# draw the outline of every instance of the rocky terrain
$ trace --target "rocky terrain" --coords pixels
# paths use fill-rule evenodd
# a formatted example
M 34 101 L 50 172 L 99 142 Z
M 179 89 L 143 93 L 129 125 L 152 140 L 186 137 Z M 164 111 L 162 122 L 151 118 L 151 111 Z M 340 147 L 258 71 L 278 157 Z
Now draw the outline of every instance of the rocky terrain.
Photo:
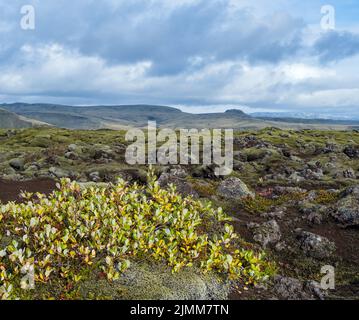
M 218 299 L 227 296 L 232 299 L 359 299 L 359 197 L 359 132 L 352 131 L 283 130 L 276 128 L 266 128 L 259 131 L 236 132 L 234 142 L 235 150 L 234 173 L 229 177 L 217 179 L 211 166 L 176 166 L 154 167 L 160 183 L 164 188 L 173 183 L 184 196 L 189 194 L 198 199 L 208 199 L 216 206 L 221 206 L 233 219 L 232 224 L 245 243 L 256 248 L 265 250 L 277 267 L 276 275 L 263 285 L 251 286 L 240 284 L 226 291 L 215 289 L 216 284 L 192 275 L 176 280 L 171 280 L 155 277 L 161 289 L 156 292 L 148 291 L 145 298 L 188 298 L 188 293 L 180 290 L 184 283 L 191 286 L 192 298 L 212 298 L 211 292 L 218 290 Z M 121 177 L 128 181 L 145 184 L 148 167 L 142 166 L 130 166 L 125 163 L 124 155 L 127 144 L 124 138 L 125 132 L 108 130 L 86 131 L 49 128 L 32 128 L 20 130 L 0 130 L 0 201 L 19 200 L 17 195 L 21 190 L 51 192 L 55 187 L 55 181 L 65 177 L 84 183 L 110 183 Z M 153 278 L 153 271 L 142 266 L 136 266 L 129 276 L 136 279 L 136 290 L 130 292 L 135 298 Z M 320 288 L 321 268 L 327 265 L 335 267 L 336 289 L 325 291 Z

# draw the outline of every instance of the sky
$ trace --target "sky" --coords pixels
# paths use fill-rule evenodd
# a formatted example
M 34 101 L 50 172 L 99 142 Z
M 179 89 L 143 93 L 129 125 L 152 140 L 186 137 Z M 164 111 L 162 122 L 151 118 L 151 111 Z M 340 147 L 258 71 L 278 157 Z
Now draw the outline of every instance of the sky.
M 154 104 L 178 106 L 184 110 L 194 112 L 210 112 L 221 111 L 227 108 L 241 108 L 248 112 L 261 111 L 310 112 L 351 116 L 359 115 L 359 0 L 256 0 L 75 0 L 0 0 L 0 103 L 23 102 L 57 103 L 74 105 L 111 104 Z M 21 7 L 32 4 L 35 14 L 35 28 L 23 30 L 20 22 L 26 14 L 21 14 Z M 321 10 L 324 5 L 331 5 L 334 10 L 334 25 Z

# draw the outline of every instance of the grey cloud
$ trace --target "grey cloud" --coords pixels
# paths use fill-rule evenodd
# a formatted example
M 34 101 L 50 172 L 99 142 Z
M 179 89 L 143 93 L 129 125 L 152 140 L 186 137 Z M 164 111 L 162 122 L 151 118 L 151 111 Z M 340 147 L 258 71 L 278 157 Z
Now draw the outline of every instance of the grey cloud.
M 199 56 L 205 59 L 214 59 L 218 61 L 242 58 L 247 59 L 253 63 L 260 62 L 276 63 L 288 56 L 296 53 L 301 46 L 301 30 L 304 26 L 303 22 L 284 13 L 269 17 L 267 21 L 258 20 L 252 13 L 245 9 L 229 12 L 228 0 L 201 0 L 166 11 L 160 6 L 159 2 L 138 0 L 130 1 L 119 1 L 117 6 L 113 6 L 111 1 L 84 1 L 51 0 L 44 2 L 32 1 L 35 6 L 37 20 L 36 30 L 32 32 L 25 32 L 19 28 L 4 37 L 9 46 L 3 52 L 1 57 L 4 63 L 13 56 L 24 43 L 39 44 L 52 42 L 79 49 L 84 55 L 96 55 L 103 58 L 109 63 L 133 63 L 146 60 L 153 61 L 152 75 L 169 75 L 178 74 L 194 67 L 188 62 L 191 58 Z M 21 1 L 15 0 L 9 15 L 18 20 Z
M 36 11 L 36 31 L 24 31 L 19 27 L 21 0 L 0 0 L 0 97 L 9 101 L 16 99 L 47 102 L 51 101 L 82 104 L 122 103 L 195 104 L 230 103 L 247 104 L 261 107 L 279 106 L 283 107 L 310 105 L 312 92 L 320 105 L 326 102 L 321 93 L 330 90 L 332 96 L 339 94 L 334 90 L 357 87 L 358 77 L 351 66 L 343 65 L 359 52 L 358 34 L 347 32 L 330 32 L 322 35 L 313 47 L 307 45 L 308 29 L 304 18 L 294 17 L 296 10 L 289 12 L 288 8 L 263 15 L 265 8 L 251 7 L 250 1 L 240 1 L 247 4 L 234 9 L 229 6 L 230 0 L 75 0 L 27 0 L 25 4 L 34 4 Z M 359 98 L 356 92 L 342 90 L 341 94 L 342 100 L 354 105 Z M 335 71 L 333 76 L 327 69 L 327 62 L 334 62 L 329 67 Z M 58 46 L 59 54 L 51 51 L 51 46 Z M 31 47 L 32 53 L 23 50 L 24 45 Z M 148 63 L 146 67 L 136 66 L 142 62 Z M 261 1 L 268 7 L 272 6 L 269 1 Z
M 338 61 L 355 55 L 359 53 L 359 34 L 357 34 L 345 31 L 328 31 L 318 39 L 315 44 L 314 47 L 315 52 L 319 55 L 320 60 L 325 63 L 334 61 Z

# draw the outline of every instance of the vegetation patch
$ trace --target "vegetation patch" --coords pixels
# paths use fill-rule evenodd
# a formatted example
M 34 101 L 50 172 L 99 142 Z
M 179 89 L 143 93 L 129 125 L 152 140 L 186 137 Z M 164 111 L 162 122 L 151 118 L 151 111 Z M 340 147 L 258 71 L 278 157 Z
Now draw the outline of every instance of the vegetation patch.
M 151 172 L 146 186 L 130 185 L 121 179 L 117 184 L 106 187 L 83 187 L 79 184 L 65 179 L 58 185 L 59 190 L 48 196 L 41 194 L 23 194 L 25 202 L 20 204 L 12 203 L 0 205 L 0 298 L 5 299 L 72 298 L 71 292 L 75 292 L 76 299 L 82 283 L 94 272 L 109 282 L 117 281 L 123 272 L 129 268 L 133 260 L 149 259 L 158 263 L 164 263 L 171 268 L 173 273 L 179 273 L 183 268 L 198 268 L 202 273 L 215 272 L 233 280 L 255 283 L 265 280 L 273 273 L 274 267 L 265 257 L 264 253 L 245 249 L 239 245 L 238 236 L 229 222 L 230 218 L 224 214 L 221 208 L 215 210 L 209 202 L 205 204 L 190 197 L 183 197 L 177 193 L 173 186 L 168 190 L 162 190 Z M 22 280 L 24 275 L 33 269 L 35 285 L 42 290 L 27 290 L 29 285 Z M 1 241 L 5 237 L 11 241 Z
M 213 184 L 206 182 L 194 181 L 192 184 L 195 190 L 201 197 L 210 198 L 215 195 L 216 195 L 216 188 Z
M 339 199 L 339 194 L 334 192 L 330 192 L 326 190 L 319 190 L 318 189 L 317 194 L 314 200 L 315 203 L 325 205 L 336 203 Z
M 270 198 L 259 195 L 257 193 L 255 197 L 247 197 L 240 200 L 239 205 L 241 208 L 250 213 L 255 214 L 265 213 L 269 212 L 275 208 L 291 201 L 297 201 L 302 200 L 306 197 L 306 193 L 290 193 L 292 194 L 287 194 L 274 198 Z

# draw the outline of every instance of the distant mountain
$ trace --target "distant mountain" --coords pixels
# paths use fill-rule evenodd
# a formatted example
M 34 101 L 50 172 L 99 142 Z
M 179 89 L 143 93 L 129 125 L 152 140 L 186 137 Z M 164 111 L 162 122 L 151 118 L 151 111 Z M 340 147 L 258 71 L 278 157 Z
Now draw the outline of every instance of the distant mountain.
M 257 119 L 261 119 L 267 121 L 277 121 L 291 123 L 317 124 L 330 125 L 330 124 L 337 125 L 352 125 L 356 126 L 359 125 L 359 119 L 352 119 L 349 117 L 341 117 L 341 118 L 334 116 L 326 116 L 318 114 L 295 113 L 277 112 L 279 113 L 263 112 L 258 112 L 250 114 Z
M 250 114 L 254 117 L 263 118 L 263 117 L 268 118 L 292 118 L 309 119 L 326 118 L 324 117 L 320 117 L 316 114 L 311 113 L 299 112 L 273 112 L 270 111 L 266 112 L 254 112 Z
M 230 110 L 225 113 L 195 114 L 185 113 L 178 109 L 165 106 L 143 105 L 100 106 L 69 106 L 49 104 L 35 104 L 16 103 L 0 105 L 0 107 L 17 114 L 51 124 L 58 127 L 62 127 L 72 129 L 94 129 L 105 128 L 120 129 L 134 126 L 139 127 L 146 127 L 149 121 L 156 121 L 158 126 L 189 128 L 213 128 L 216 124 L 219 128 L 226 127 L 232 127 L 235 123 L 236 127 L 241 121 L 251 119 L 250 116 L 239 110 Z
M 20 116 L 12 112 L 0 108 L 0 128 L 4 129 L 21 128 L 27 128 L 32 127 L 38 125 L 44 125 L 46 124 L 35 120 L 26 118 L 27 117 Z
M 251 116 L 256 118 L 287 119 L 302 119 L 315 120 L 319 120 L 326 121 L 324 120 L 337 121 L 353 121 L 357 123 L 359 122 L 359 117 L 349 112 L 345 114 L 341 113 L 339 114 L 333 113 L 329 114 L 305 112 L 255 112 L 250 114 Z
M 238 109 L 231 109 L 224 112 L 226 113 L 224 114 L 228 115 L 232 115 L 238 117 L 238 116 L 242 118 L 252 118 L 251 116 Z
M 0 108 L 4 109 L 12 113 L 13 118 L 17 115 L 31 119 L 56 126 L 71 129 L 99 129 L 103 128 L 114 129 L 125 129 L 131 127 L 146 127 L 149 121 L 156 121 L 158 127 L 179 128 L 195 128 L 199 129 L 206 128 L 232 128 L 238 130 L 242 130 L 261 129 L 267 127 L 273 127 L 293 129 L 317 128 L 328 129 L 350 129 L 354 126 L 359 126 L 359 121 L 335 121 L 312 119 L 278 118 L 254 117 L 245 113 L 240 110 L 229 110 L 223 113 L 217 113 L 195 114 L 184 112 L 175 108 L 166 106 L 144 105 L 95 106 L 70 106 L 50 104 L 37 104 L 16 103 L 12 104 L 0 104 Z

